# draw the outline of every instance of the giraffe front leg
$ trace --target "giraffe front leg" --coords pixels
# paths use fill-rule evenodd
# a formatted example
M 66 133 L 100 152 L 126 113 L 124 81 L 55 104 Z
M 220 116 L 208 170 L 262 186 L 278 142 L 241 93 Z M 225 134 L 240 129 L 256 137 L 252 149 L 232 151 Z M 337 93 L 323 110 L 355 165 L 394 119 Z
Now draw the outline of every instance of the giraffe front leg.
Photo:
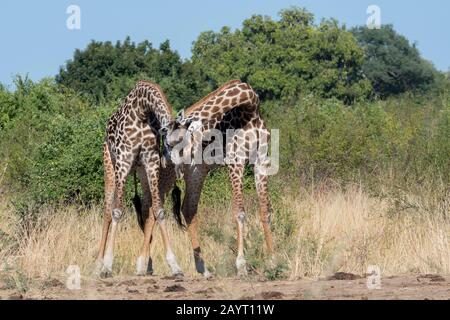
M 197 166 L 193 168 L 189 167 L 185 168 L 184 181 L 185 179 L 186 191 L 185 196 L 183 201 L 182 212 L 187 225 L 187 230 L 190 238 L 193 251 L 196 269 L 198 273 L 202 274 L 205 278 L 209 278 L 212 276 L 206 267 L 204 262 L 198 236 L 197 219 L 197 213 L 198 205 L 203 184 L 209 170 L 207 166 Z
M 100 243 L 98 256 L 94 272 L 94 276 L 100 276 L 103 268 L 104 262 L 104 258 L 107 240 L 112 219 L 111 213 L 112 213 L 114 197 L 115 187 L 115 180 L 114 167 L 112 163 L 109 151 L 107 144 L 104 144 L 104 176 L 105 188 L 104 211 L 104 218 L 102 232 L 102 237 Z
M 197 221 L 196 212 L 191 212 L 184 208 L 183 212 L 187 225 L 187 230 L 189 234 L 191 240 L 191 244 L 193 249 L 194 259 L 197 272 L 201 274 L 206 278 L 210 278 L 212 276 L 205 266 L 205 263 L 202 254 L 198 238 Z
M 140 255 L 137 260 L 136 265 L 136 275 L 140 276 L 144 276 L 153 273 L 151 261 L 149 254 L 149 249 L 155 224 L 155 218 L 150 208 L 150 213 L 146 221 L 144 231 L 144 240 Z
M 165 212 L 161 207 L 156 214 L 156 218 L 160 227 L 161 232 L 166 252 L 166 260 L 171 270 L 172 276 L 183 276 L 183 273 L 177 262 L 177 260 L 172 250 L 171 245 L 171 241 L 167 231 L 166 223 L 165 218 Z
M 117 232 L 118 224 L 123 216 L 122 202 L 123 198 L 123 194 L 124 182 L 120 180 L 116 185 L 116 191 L 115 204 L 111 214 L 111 228 L 109 234 L 108 240 L 106 244 L 106 248 L 103 260 L 103 265 L 101 269 L 100 276 L 102 278 L 112 277 L 112 269 L 114 257 L 114 250 L 115 240 Z
M 269 255 L 273 255 L 274 251 L 273 239 L 271 229 L 271 211 L 272 211 L 269 198 L 268 189 L 268 176 L 261 173 L 257 170 L 255 170 L 255 179 L 256 189 L 259 201 L 259 206 L 260 220 L 263 227 L 266 244 L 267 250 Z
M 111 226 L 104 256 L 103 261 L 103 266 L 100 275 L 100 277 L 104 278 L 112 276 L 112 271 L 114 256 L 114 248 L 118 225 L 123 216 L 123 205 L 124 187 L 126 178 L 130 172 L 131 166 L 128 161 L 121 161 L 117 160 L 115 170 L 115 189 L 113 205 L 113 209 L 111 213 Z
M 232 186 L 232 209 L 233 215 L 237 225 L 237 245 L 238 253 L 236 261 L 236 265 L 238 276 L 247 276 L 246 262 L 244 254 L 244 236 L 245 214 L 243 203 L 243 183 L 244 165 L 235 164 L 229 166 L 229 174 Z

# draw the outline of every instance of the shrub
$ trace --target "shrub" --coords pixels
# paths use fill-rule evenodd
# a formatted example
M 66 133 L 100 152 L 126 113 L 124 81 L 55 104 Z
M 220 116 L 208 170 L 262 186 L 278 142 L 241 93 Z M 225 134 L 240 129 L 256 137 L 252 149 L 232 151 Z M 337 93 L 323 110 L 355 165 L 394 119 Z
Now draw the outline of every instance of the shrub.
M 438 77 L 438 72 L 431 63 L 421 58 L 420 54 L 415 44 L 410 44 L 408 40 L 403 36 L 398 34 L 390 24 L 378 29 L 371 30 L 366 27 L 359 27 L 352 30 L 360 45 L 365 49 L 366 55 L 363 66 L 364 73 L 371 82 L 375 93 L 383 97 L 403 93 L 410 90 L 423 89 L 429 89 L 434 84 Z

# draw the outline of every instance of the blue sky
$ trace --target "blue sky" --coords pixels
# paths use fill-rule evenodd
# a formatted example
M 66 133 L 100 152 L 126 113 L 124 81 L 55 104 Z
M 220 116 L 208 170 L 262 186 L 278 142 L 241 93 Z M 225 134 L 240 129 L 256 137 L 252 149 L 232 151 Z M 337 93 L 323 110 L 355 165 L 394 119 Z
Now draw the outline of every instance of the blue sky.
M 420 50 L 425 58 L 432 61 L 439 69 L 446 71 L 450 66 L 450 20 L 448 16 L 450 12 L 450 2 L 446 0 L 411 1 L 403 0 L 388 1 L 384 0 L 306 0 L 302 1 L 290 0 L 229 0 L 225 1 L 207 0 L 166 0 L 162 1 L 144 0 L 111 1 L 101 0 L 43 0 L 39 1 L 9 0 L 1 0 L 0 5 L 0 38 L 2 42 L 0 53 L 0 82 L 9 85 L 15 74 L 28 74 L 31 79 L 38 80 L 46 76 L 53 76 L 66 61 L 72 57 L 75 48 L 84 48 L 92 40 L 110 41 L 122 40 L 128 35 L 136 42 L 148 39 L 156 46 L 167 38 L 171 41 L 171 46 L 185 58 L 189 57 L 192 44 L 200 32 L 208 30 L 218 31 L 223 26 L 240 27 L 243 20 L 254 14 L 268 15 L 276 18 L 280 9 L 296 6 L 305 7 L 315 15 L 317 19 L 333 17 L 350 27 L 365 24 L 367 19 L 366 8 L 373 3 L 381 8 L 382 24 L 392 23 L 398 31 L 412 41 L 416 41 Z M 67 15 L 66 10 L 71 3 L 81 7 L 81 30 L 68 30 L 66 26 Z

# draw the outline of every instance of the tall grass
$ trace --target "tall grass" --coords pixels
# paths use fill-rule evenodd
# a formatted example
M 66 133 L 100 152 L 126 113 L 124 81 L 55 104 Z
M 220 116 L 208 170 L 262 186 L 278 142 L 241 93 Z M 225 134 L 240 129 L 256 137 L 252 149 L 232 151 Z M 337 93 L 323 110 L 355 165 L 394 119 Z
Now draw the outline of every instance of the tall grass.
M 257 202 L 253 196 L 247 197 L 246 206 L 248 213 L 246 233 L 246 254 L 251 274 L 270 279 L 280 278 L 295 279 L 307 277 L 313 279 L 341 271 L 364 274 L 370 264 L 380 266 L 383 275 L 411 273 L 450 273 L 450 222 L 445 213 L 450 212 L 450 202 L 430 204 L 434 199 L 428 198 L 428 202 L 410 195 L 410 201 L 417 205 L 409 208 L 410 214 L 395 214 L 396 207 L 394 199 L 373 197 L 361 187 L 355 186 L 345 189 L 320 186 L 308 189 L 299 188 L 283 194 L 275 203 L 273 226 L 278 255 L 272 260 L 265 255 L 262 231 L 257 215 Z M 101 230 L 102 219 L 101 206 L 95 206 L 89 209 L 70 206 L 54 210 L 50 207 L 41 209 L 32 230 L 24 230 L 14 213 L 3 204 L 0 209 L 0 229 L 2 233 L 0 240 L 0 273 L 14 274 L 29 279 L 63 277 L 68 265 L 79 265 L 83 276 L 90 277 L 94 266 Z M 207 266 L 219 277 L 234 276 L 235 242 L 235 226 L 231 218 L 230 202 L 226 199 L 212 203 L 205 198 L 199 210 L 201 242 Z M 135 263 L 143 237 L 137 225 L 134 213 L 130 209 L 121 223 L 117 240 L 114 270 L 114 275 L 134 275 Z M 179 229 L 173 219 L 169 219 L 169 231 L 173 241 L 174 251 L 185 274 L 189 276 L 196 276 L 190 243 L 188 235 Z M 164 251 L 158 229 L 151 250 L 156 275 L 168 275 L 169 271 L 164 259 Z

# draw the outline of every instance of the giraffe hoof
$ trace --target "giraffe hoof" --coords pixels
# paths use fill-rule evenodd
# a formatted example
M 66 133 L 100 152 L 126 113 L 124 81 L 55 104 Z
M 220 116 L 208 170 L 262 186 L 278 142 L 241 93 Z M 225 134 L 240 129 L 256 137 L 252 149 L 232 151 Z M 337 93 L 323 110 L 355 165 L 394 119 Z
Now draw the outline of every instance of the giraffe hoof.
M 100 278 L 103 279 L 112 278 L 112 268 L 109 268 L 106 266 L 104 264 L 100 271 Z
M 101 279 L 113 278 L 112 277 L 112 270 L 105 268 L 103 268 L 100 273 L 100 275 L 99 275 Z
M 148 270 L 144 271 L 138 271 L 136 272 L 136 276 L 141 277 L 149 276 L 153 276 L 153 270 Z
M 136 275 L 138 276 L 142 276 L 153 275 L 152 261 L 151 258 L 143 256 L 139 256 L 136 263 Z
M 177 271 L 173 273 L 172 272 L 172 276 L 176 278 L 182 278 L 184 277 L 184 273 L 181 271 Z
M 103 261 L 99 260 L 97 260 L 97 261 L 94 268 L 92 272 L 92 275 L 95 277 L 99 277 L 103 268 Z
M 238 277 L 246 277 L 247 275 L 246 261 L 244 257 L 240 256 L 239 256 L 236 261 L 236 263 L 237 273 Z
M 243 269 L 239 269 L 237 273 L 237 277 L 240 278 L 246 278 L 248 275 L 246 268 L 241 268 Z

